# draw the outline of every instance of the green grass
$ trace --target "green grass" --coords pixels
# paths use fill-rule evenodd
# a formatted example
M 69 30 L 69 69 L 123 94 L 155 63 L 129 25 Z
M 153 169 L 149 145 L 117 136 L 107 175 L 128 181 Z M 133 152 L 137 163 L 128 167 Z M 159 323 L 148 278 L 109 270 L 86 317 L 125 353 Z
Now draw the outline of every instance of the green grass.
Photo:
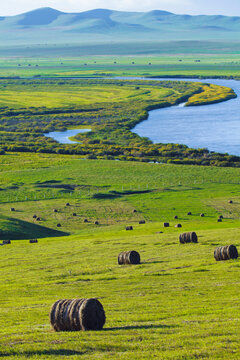
M 0 219 L 1 229 L 10 237 L 14 230 L 13 225 L 25 221 L 30 229 L 39 226 L 31 217 L 35 212 L 42 217 L 41 226 L 50 231 L 48 237 L 39 239 L 38 244 L 30 244 L 22 235 L 10 245 L 1 246 L 0 320 L 3 325 L 0 330 L 0 356 L 4 359 L 55 359 L 59 357 L 69 359 L 169 359 L 174 360 L 197 359 L 239 359 L 238 301 L 239 295 L 238 279 L 240 269 L 238 260 L 217 263 L 212 256 L 216 246 L 233 243 L 240 248 L 239 232 L 240 220 L 239 169 L 151 164 L 109 161 L 81 160 L 77 157 L 36 154 L 11 154 L 0 157 L 0 200 L 1 204 Z M 98 297 L 105 309 L 107 320 L 103 331 L 95 331 L 72 333 L 53 333 L 49 323 L 48 314 L 51 306 L 58 298 Z M 119 266 L 116 259 L 120 251 L 135 249 L 141 254 L 141 266 Z M 199 238 L 199 244 L 179 245 L 178 234 L 185 231 L 196 231 Z M 63 237 L 50 237 L 52 231 L 56 231 L 56 221 L 62 221 L 61 231 L 71 234 Z M 224 215 L 223 223 L 217 223 L 218 214 Z M 71 193 L 61 193 L 69 186 L 74 188 Z M 133 231 L 124 231 L 127 224 L 133 225 Z M 163 228 L 163 221 L 170 221 L 170 228 Z M 146 225 L 137 224 L 140 219 L 146 219 Z M 175 223 L 182 223 L 182 229 L 175 229 Z M 29 199 L 31 193 L 36 195 L 36 200 Z M 100 222 L 99 227 L 93 224 L 97 218 Z M 89 218 L 89 223 L 83 224 L 84 217 Z M 77 212 L 77 218 L 71 216 L 73 211 Z M 15 207 L 16 212 L 10 212 L 10 207 Z M 54 214 L 52 208 L 56 208 L 60 211 Z M 192 211 L 192 216 L 187 216 L 187 211 Z M 205 212 L 204 219 L 198 215 Z M 233 200 L 233 204 L 228 203 L 229 198 Z M 178 221 L 172 218 L 178 214 Z

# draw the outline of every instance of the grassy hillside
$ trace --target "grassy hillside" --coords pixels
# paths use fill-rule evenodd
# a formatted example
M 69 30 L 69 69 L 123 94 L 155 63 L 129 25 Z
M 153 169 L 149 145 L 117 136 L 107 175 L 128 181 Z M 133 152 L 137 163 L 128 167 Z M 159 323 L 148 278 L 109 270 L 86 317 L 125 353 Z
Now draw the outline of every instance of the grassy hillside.
M 154 47 L 161 42 L 186 41 L 211 41 L 215 43 L 239 42 L 239 31 L 240 17 L 214 16 L 203 16 L 178 15 L 171 13 L 157 10 L 148 12 L 125 12 L 102 9 L 97 9 L 79 13 L 64 13 L 51 8 L 41 8 L 26 13 L 15 16 L 1 18 L 0 25 L 1 45 L 13 46 L 11 45 L 49 44 L 54 45 L 77 44 L 81 45 L 108 44 L 115 42 L 115 44 L 128 43 L 132 44 L 137 43 L 143 43 L 142 50 L 142 54 L 146 52 L 149 45 L 155 44 Z M 124 51 L 123 45 L 121 50 Z
M 63 232 L 70 229 L 70 236 L 40 239 L 37 245 L 24 240 L 14 240 L 11 245 L 2 246 L 0 251 L 2 276 L 0 287 L 0 319 L 5 325 L 0 330 L 0 357 L 10 359 L 55 359 L 60 356 L 69 359 L 155 359 L 239 359 L 238 305 L 239 291 L 237 284 L 239 260 L 216 262 L 212 256 L 216 246 L 234 243 L 239 249 L 239 213 L 240 209 L 239 186 L 239 169 L 228 169 L 105 161 L 82 160 L 59 155 L 15 154 L 0 157 L 0 175 L 1 193 L 7 195 L 8 199 L 1 197 L 1 217 L 27 221 L 30 227 L 34 220 L 29 216 L 34 212 L 40 213 L 43 219 L 42 224 L 53 229 L 57 217 L 61 218 Z M 105 309 L 107 321 L 103 331 L 55 333 L 51 330 L 48 317 L 50 307 L 58 298 L 98 297 Z M 141 256 L 141 265 L 131 266 L 117 266 L 117 256 L 121 250 L 137 250 Z M 196 231 L 199 239 L 199 244 L 179 245 L 178 235 L 185 231 Z M 78 185 L 81 190 L 71 190 L 72 195 L 62 191 L 68 186 Z M 124 231 L 127 224 L 133 225 L 133 231 Z M 162 221 L 170 221 L 170 228 L 164 228 Z M 223 222 L 218 224 L 217 219 L 221 213 L 224 217 Z M 139 225 L 138 219 L 145 219 L 147 224 Z M 70 215 L 73 210 L 77 212 L 77 220 Z M 182 230 L 174 227 L 177 222 L 182 224 Z M 83 217 L 89 217 L 89 223 L 83 223 Z M 99 226 L 94 225 L 95 218 L 101 221 Z M 58 209 L 60 213 L 52 213 L 53 206 Z M 17 209 L 14 213 L 8 210 L 13 206 Z M 187 211 L 192 211 L 192 215 L 187 217 Z M 65 207 L 68 200 L 71 207 Z M 198 216 L 204 211 L 205 217 Z M 50 185 L 62 185 L 55 188 Z M 9 222 L 9 231 L 13 227 Z M 176 214 L 180 219 L 174 220 Z

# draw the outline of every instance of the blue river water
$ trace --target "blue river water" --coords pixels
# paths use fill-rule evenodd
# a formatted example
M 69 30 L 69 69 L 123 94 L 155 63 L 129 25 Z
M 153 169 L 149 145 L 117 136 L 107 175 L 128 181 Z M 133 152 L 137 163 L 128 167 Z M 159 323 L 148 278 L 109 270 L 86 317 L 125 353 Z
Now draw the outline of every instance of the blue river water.
M 186 107 L 182 104 L 175 106 L 150 111 L 148 119 L 138 124 L 132 131 L 141 136 L 148 137 L 154 143 L 169 143 L 184 144 L 192 148 L 206 148 L 210 150 L 233 155 L 240 155 L 240 81 L 233 80 L 211 79 L 197 80 L 199 79 L 168 79 L 160 78 L 155 80 L 168 80 L 200 82 L 205 82 L 232 88 L 238 96 L 236 99 L 232 99 L 221 103 L 192 107 Z
M 61 131 L 57 131 L 51 132 L 44 134 L 46 137 L 50 137 L 62 144 L 67 144 L 80 143 L 77 141 L 73 141 L 68 138 L 77 135 L 78 133 L 82 133 L 87 132 L 92 130 L 90 129 L 70 129 L 72 130 Z

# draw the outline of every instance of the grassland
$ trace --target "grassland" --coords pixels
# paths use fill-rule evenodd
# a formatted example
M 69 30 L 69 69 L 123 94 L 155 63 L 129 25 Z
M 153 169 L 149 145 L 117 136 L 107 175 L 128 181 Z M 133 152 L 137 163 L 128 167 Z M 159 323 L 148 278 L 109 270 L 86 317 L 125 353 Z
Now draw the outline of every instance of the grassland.
M 0 317 L 1 321 L 0 356 L 7 359 L 55 359 L 59 357 L 69 359 L 197 359 L 239 359 L 238 297 L 239 261 L 216 262 L 213 257 L 215 246 L 233 243 L 239 247 L 240 204 L 239 189 L 240 169 L 228 168 L 165 165 L 109 161 L 83 160 L 76 156 L 14 153 L 0 156 L 0 193 L 1 211 L 0 216 L 1 238 L 15 238 L 12 243 L 1 247 Z M 55 333 L 50 329 L 48 314 L 51 305 L 57 298 L 98 297 L 105 308 L 107 320 L 104 330 L 99 332 Z M 117 266 L 117 256 L 120 251 L 134 249 L 140 252 L 142 264 L 138 266 Z M 199 244 L 180 245 L 178 241 L 179 232 L 195 230 L 199 237 Z M 27 234 L 39 238 L 38 244 L 29 244 Z M 126 233 L 124 225 L 132 225 L 134 230 Z M 38 223 L 31 217 L 35 213 L 42 218 Z M 170 228 L 163 228 L 163 221 L 170 221 Z M 218 224 L 217 219 L 221 213 L 224 217 L 223 222 Z M 140 219 L 146 219 L 146 225 L 137 224 Z M 177 222 L 182 224 L 182 230 L 174 227 Z M 56 228 L 56 222 L 61 222 L 62 228 Z M 94 225 L 94 220 L 99 220 L 100 226 Z M 16 212 L 10 212 L 10 207 L 15 207 Z M 205 213 L 205 218 L 200 218 L 199 213 Z M 84 223 L 83 218 L 88 218 L 90 223 Z M 187 211 L 192 211 L 192 216 L 187 216 Z M 57 208 L 59 212 L 53 213 L 53 208 Z M 77 213 L 77 217 L 72 216 L 73 211 Z M 66 207 L 66 202 L 70 202 L 70 207 Z M 180 219 L 174 220 L 176 214 Z
M 4 77 L 9 76 L 14 76 L 31 77 L 35 76 L 48 77 L 92 77 L 124 76 L 167 77 L 203 77 L 207 78 L 222 77 L 239 79 L 240 67 L 239 54 L 235 52 L 228 54 L 223 52 L 219 54 L 215 55 L 208 53 L 204 54 L 200 51 L 193 54 L 189 51 L 185 52 L 179 48 L 179 53 L 170 55 L 169 52 L 160 55 L 151 53 L 147 55 L 137 55 L 135 54 L 126 56 L 117 54 L 108 56 L 104 55 L 101 56 L 94 54 L 90 56 L 79 55 L 79 51 L 73 51 L 66 55 L 58 55 L 54 53 L 50 54 L 34 56 L 34 52 L 24 55 L 19 56 L 14 53 L 0 57 L 0 76 Z M 200 59 L 200 63 L 195 61 Z

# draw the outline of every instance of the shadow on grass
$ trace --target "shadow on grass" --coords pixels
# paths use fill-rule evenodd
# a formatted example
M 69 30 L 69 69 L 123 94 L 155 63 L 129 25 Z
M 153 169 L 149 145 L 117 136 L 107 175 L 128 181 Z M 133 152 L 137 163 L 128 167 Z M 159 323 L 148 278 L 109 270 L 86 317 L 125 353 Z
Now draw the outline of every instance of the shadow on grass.
M 124 326 L 120 327 L 104 328 L 103 331 L 107 331 L 122 330 L 139 330 L 156 329 L 164 329 L 175 328 L 179 326 L 177 325 L 134 325 L 132 326 Z
M 62 349 L 51 349 L 47 350 L 38 350 L 34 351 L 14 352 L 9 353 L 5 352 L 0 352 L 0 358 L 4 358 L 12 356 L 22 356 L 29 357 L 38 355 L 40 356 L 44 355 L 49 356 L 66 356 L 83 355 L 87 352 L 76 351 L 78 350 Z
M 53 237 L 64 236 L 68 236 L 69 233 L 53 229 L 33 223 L 14 218 L 10 218 L 2 216 L 0 216 L 0 236 L 1 240 L 6 240 L 10 239 L 13 240 L 18 240 L 38 238 Z
M 123 192 L 115 191 L 110 191 L 107 193 L 96 193 L 92 195 L 92 198 L 97 199 L 112 199 L 121 197 L 125 195 L 143 194 L 147 193 L 151 193 L 153 191 L 151 190 L 129 190 L 125 191 L 121 191 Z

